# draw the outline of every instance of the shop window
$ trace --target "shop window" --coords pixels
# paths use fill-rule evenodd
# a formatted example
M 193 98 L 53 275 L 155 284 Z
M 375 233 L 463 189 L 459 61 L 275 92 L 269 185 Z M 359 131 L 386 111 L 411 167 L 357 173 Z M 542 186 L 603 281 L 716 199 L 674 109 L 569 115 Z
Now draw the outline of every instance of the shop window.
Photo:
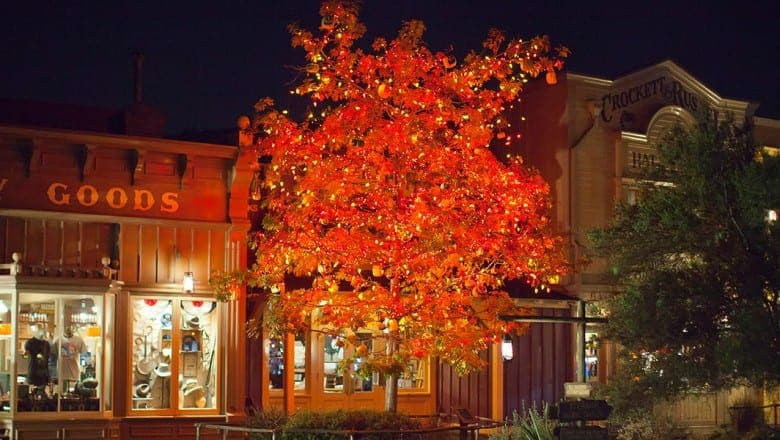
M 10 412 L 11 408 L 10 400 L 11 398 L 12 374 L 13 343 L 11 317 L 11 308 L 12 302 L 11 295 L 0 295 L 0 412 Z
M 151 298 L 135 298 L 132 302 L 133 311 L 132 406 L 133 410 L 212 409 L 217 408 L 217 358 L 216 354 L 218 323 L 215 301 Z
M 343 341 L 334 336 L 326 335 L 324 345 L 324 363 L 323 367 L 324 379 L 324 390 L 327 392 L 339 392 L 344 391 L 344 377 L 342 369 L 342 363 L 344 359 L 344 352 Z
M 594 331 L 586 331 L 585 336 L 586 341 L 585 344 L 585 377 L 586 381 L 597 381 L 598 377 L 599 359 L 598 360 L 599 338 L 599 334 Z
M 101 391 L 101 378 L 103 374 L 102 360 L 110 356 L 110 350 L 104 353 L 103 296 L 84 296 L 72 297 L 43 294 L 19 294 L 17 364 L 17 412 L 46 412 L 101 411 L 101 399 L 110 400 L 110 392 Z M 0 383 L 5 390 L 12 384 Z M 4 330 L 0 324 L 0 338 Z M 4 376 L 0 382 L 6 382 Z
M 411 359 L 408 364 L 406 369 L 399 379 L 398 384 L 399 391 L 421 391 L 425 389 L 428 369 L 427 357 L 423 359 Z
M 283 389 L 284 361 L 284 345 L 282 340 L 278 338 L 266 339 L 266 351 L 268 356 L 269 368 L 269 389 Z M 306 342 L 303 335 L 296 335 L 295 339 L 294 354 L 294 365 L 295 369 L 294 378 L 294 390 L 305 390 L 306 368 Z

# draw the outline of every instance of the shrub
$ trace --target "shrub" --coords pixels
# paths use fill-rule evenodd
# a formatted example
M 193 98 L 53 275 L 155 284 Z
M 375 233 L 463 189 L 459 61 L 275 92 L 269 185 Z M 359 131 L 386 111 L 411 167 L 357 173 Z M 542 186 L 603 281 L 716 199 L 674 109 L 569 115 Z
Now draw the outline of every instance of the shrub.
M 549 416 L 549 404 L 544 403 L 541 414 L 537 409 L 535 405 L 527 410 L 523 406 L 522 415 L 515 411 L 513 413 L 511 424 L 506 424 L 496 433 L 490 435 L 489 440 L 555 440 L 554 430 L 556 423 Z
M 349 431 L 417 430 L 421 428 L 420 422 L 405 415 L 389 413 L 383 411 L 361 410 L 355 410 L 349 411 L 341 410 L 325 412 L 301 411 L 288 418 L 275 408 L 261 413 L 249 419 L 248 426 L 257 428 L 274 429 L 281 433 L 281 438 L 285 440 L 342 440 L 347 437 L 343 434 L 334 433 L 330 434 L 324 433 L 296 432 L 303 430 Z M 402 435 L 382 434 L 367 434 L 359 436 L 363 440 L 400 438 Z M 267 434 L 255 434 L 252 438 L 258 440 L 270 438 Z

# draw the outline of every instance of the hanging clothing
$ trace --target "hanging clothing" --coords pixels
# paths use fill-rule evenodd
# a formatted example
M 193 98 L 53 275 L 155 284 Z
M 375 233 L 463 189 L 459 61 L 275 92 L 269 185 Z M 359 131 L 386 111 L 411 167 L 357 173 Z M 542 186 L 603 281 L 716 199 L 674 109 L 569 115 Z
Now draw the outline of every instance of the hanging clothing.
M 51 347 L 48 341 L 36 338 L 30 338 L 25 344 L 25 352 L 29 355 L 28 374 L 28 383 L 37 386 L 44 386 L 50 382 L 50 378 L 48 365 L 51 352 Z

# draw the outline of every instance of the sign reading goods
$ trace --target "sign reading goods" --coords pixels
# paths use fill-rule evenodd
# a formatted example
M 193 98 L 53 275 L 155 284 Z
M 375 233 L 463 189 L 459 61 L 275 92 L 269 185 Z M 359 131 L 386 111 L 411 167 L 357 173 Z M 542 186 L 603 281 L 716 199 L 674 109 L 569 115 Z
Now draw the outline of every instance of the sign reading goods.
M 78 204 L 85 207 L 92 207 L 100 203 L 104 204 L 110 208 L 117 209 L 130 208 L 136 211 L 150 211 L 156 207 L 159 212 L 166 213 L 174 213 L 179 210 L 178 193 L 172 192 L 165 192 L 156 195 L 152 191 L 145 189 L 138 189 L 126 190 L 120 187 L 111 187 L 103 191 L 92 185 L 86 184 L 75 187 L 59 182 L 53 182 L 48 187 L 46 194 L 50 203 L 60 206 Z

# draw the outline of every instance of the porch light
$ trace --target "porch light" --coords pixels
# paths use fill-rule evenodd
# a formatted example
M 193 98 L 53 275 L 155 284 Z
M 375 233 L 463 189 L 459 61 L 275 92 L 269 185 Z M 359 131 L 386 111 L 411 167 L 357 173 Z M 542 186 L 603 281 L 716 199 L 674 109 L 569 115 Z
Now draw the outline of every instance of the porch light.
M 775 210 L 767 210 L 766 221 L 768 223 L 773 223 L 777 221 L 778 219 L 778 212 Z
M 502 357 L 505 361 L 509 361 L 513 359 L 513 344 L 511 339 L 509 335 L 505 334 L 502 341 L 501 350 Z
M 183 289 L 185 293 L 192 293 L 194 289 L 194 277 L 193 272 L 185 272 L 182 282 L 183 286 Z

